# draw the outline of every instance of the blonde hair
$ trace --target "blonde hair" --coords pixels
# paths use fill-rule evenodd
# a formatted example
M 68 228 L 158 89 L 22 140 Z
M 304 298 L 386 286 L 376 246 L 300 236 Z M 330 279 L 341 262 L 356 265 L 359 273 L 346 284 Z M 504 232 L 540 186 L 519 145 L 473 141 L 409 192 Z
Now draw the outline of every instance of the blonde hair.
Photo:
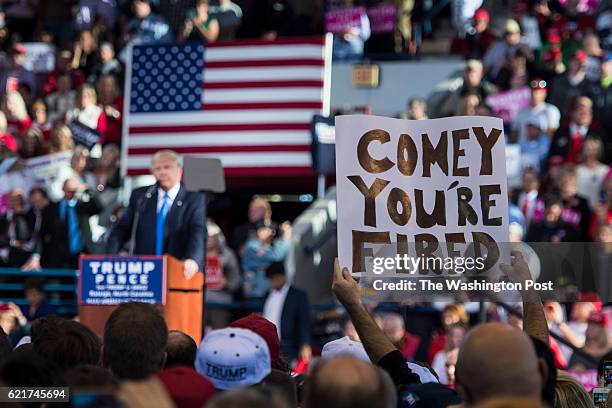
M 6 115 L 3 113 L 5 112 L 0 111 L 0 134 L 5 134 L 8 126 Z
M 588 393 L 580 383 L 576 379 L 566 372 L 561 370 L 557 370 L 557 378 L 555 386 L 555 399 L 554 408 L 591 408 L 594 406 L 591 398 Z
M 72 150 L 74 146 L 74 143 L 70 129 L 65 125 L 59 122 L 53 129 L 50 139 L 49 144 L 49 152 L 54 153 L 64 151 Z
M 159 150 L 152 156 L 151 161 L 151 165 L 153 168 L 154 163 L 159 160 L 169 160 L 173 161 L 177 163 L 179 167 L 182 167 L 182 159 L 180 155 L 172 150 L 167 149 L 163 150 Z
M 86 94 L 90 96 L 94 105 L 97 103 L 97 96 L 96 91 L 94 87 L 88 84 L 84 84 L 79 87 L 78 91 L 78 95 L 79 97 L 84 94 Z
M 456 321 L 466 326 L 469 322 L 469 318 L 465 309 L 465 307 L 461 304 L 450 304 L 445 306 L 442 312 L 442 316 L 446 313 L 450 313 L 454 316 Z
M 16 91 L 11 91 L 6 94 L 4 104 L 5 112 L 7 111 L 7 107 L 9 103 L 14 107 L 13 113 L 14 117 L 21 120 L 28 117 L 26 105 L 20 93 Z

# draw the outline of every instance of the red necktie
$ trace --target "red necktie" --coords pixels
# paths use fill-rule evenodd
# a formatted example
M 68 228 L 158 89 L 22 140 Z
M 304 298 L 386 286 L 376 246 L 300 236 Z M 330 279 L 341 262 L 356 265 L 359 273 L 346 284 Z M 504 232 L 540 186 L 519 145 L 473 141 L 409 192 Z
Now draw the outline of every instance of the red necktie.
M 567 162 L 574 164 L 579 164 L 579 155 L 582 143 L 582 137 L 581 132 L 577 130 L 572 137 L 569 150 L 566 159 Z
M 527 197 L 526 196 L 522 206 L 522 211 L 526 218 L 527 216 L 528 218 L 529 201 Z

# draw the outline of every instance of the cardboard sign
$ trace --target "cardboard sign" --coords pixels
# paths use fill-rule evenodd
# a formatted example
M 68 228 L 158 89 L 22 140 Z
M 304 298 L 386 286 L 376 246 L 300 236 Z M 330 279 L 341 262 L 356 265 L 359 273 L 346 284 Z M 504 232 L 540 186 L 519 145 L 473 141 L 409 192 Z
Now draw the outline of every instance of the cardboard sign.
M 357 28 L 361 26 L 361 16 L 365 13 L 365 9 L 362 7 L 356 7 L 352 8 L 344 8 L 331 10 L 325 13 L 325 31 L 335 34 L 342 34 L 348 28 Z
M 216 256 L 206 256 L 206 268 L 205 272 L 206 288 L 214 291 L 223 289 L 223 272 L 222 265 L 220 257 Z
M 55 64 L 55 56 L 56 52 L 54 46 L 44 43 L 24 43 L 25 50 L 26 50 L 24 66 L 27 69 L 35 73 L 44 73 L 53 71 Z
M 370 22 L 372 34 L 386 34 L 394 31 L 396 18 L 396 6 L 392 3 L 383 3 L 381 4 L 367 9 L 367 14 Z
M 155 256 L 114 257 L 104 256 L 89 256 L 80 259 L 80 271 L 78 291 L 78 298 L 79 304 L 99 305 L 114 305 L 130 301 L 136 301 L 154 304 L 158 303 L 165 304 L 165 272 L 163 256 Z
M 530 105 L 531 99 L 531 90 L 527 87 L 523 87 L 492 95 L 486 98 L 486 102 L 492 109 L 495 116 L 502 118 L 505 124 L 511 124 L 517 113 Z
M 336 161 L 338 236 L 338 254 L 341 265 L 347 267 L 354 273 L 371 272 L 367 259 L 372 257 L 375 246 L 412 243 L 422 251 L 450 242 L 490 246 L 498 249 L 497 255 L 488 252 L 486 270 L 496 267 L 501 260 L 508 263 L 508 257 L 498 244 L 508 242 L 508 207 L 503 124 L 500 118 L 469 116 L 417 121 L 413 121 L 371 116 L 349 115 L 336 117 Z

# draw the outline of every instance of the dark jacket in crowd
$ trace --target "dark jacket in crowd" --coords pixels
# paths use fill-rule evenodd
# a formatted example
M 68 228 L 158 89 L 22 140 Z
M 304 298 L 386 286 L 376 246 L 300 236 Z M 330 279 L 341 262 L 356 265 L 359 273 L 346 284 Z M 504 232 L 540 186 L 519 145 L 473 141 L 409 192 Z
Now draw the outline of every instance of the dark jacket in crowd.
M 0 250 L 8 250 L 6 258 L 0 257 L 0 265 L 11 267 L 18 267 L 24 264 L 29 257 L 33 248 L 31 245 L 33 225 L 30 218 L 27 213 L 17 214 L 7 214 L 0 217 Z
M 281 353 L 290 360 L 297 358 L 299 350 L 301 346 L 310 344 L 310 335 L 311 331 L 310 316 L 311 311 L 307 295 L 303 290 L 290 286 L 286 296 L 282 311 L 280 328 L 281 338 Z
M 572 137 L 570 133 L 570 127 L 567 123 L 561 126 L 555 133 L 552 140 L 549 151 L 547 164 L 550 164 L 550 159 L 557 156 L 561 158 L 563 164 L 567 161 L 570 150 Z M 583 140 L 589 137 L 595 137 L 603 140 L 600 136 L 600 132 L 594 126 L 590 126 Z
M 39 241 L 37 245 L 37 251 L 41 256 L 41 266 L 49 268 L 71 268 L 76 267 L 77 257 L 70 253 L 70 247 L 68 218 L 67 214 L 63 220 L 60 213 L 60 202 L 51 204 L 44 209 Z M 89 219 L 93 215 L 97 214 L 104 208 L 97 195 L 93 190 L 87 189 L 80 196 L 75 206 L 80 233 L 84 248 L 84 253 L 95 253 L 95 245 L 93 242 Z
M 579 234 L 577 230 L 566 222 L 560 220 L 558 222 L 551 224 L 545 221 L 542 221 L 531 224 L 528 230 L 525 242 L 575 242 L 579 241 Z
M 548 101 L 558 107 L 562 114 L 568 115 L 570 114 L 573 101 L 577 98 L 588 94 L 588 90 L 593 86 L 593 82 L 585 78 L 583 81 L 576 85 L 572 85 L 569 81 L 568 73 L 562 75 L 555 78 L 549 88 Z

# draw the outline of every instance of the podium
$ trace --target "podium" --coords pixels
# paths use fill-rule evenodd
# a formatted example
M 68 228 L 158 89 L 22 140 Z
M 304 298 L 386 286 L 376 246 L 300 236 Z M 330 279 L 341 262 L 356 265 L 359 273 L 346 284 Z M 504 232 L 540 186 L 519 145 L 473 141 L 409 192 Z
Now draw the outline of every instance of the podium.
M 127 256 L 123 257 L 114 255 L 88 255 L 80 257 L 78 286 L 79 320 L 98 335 L 102 336 L 105 322 L 114 309 L 121 303 L 129 301 L 137 301 L 155 304 L 163 314 L 169 330 L 179 330 L 189 335 L 199 344 L 202 334 L 202 315 L 204 275 L 199 272 L 189 280 L 184 278 L 182 261 L 169 255 L 159 256 Z

